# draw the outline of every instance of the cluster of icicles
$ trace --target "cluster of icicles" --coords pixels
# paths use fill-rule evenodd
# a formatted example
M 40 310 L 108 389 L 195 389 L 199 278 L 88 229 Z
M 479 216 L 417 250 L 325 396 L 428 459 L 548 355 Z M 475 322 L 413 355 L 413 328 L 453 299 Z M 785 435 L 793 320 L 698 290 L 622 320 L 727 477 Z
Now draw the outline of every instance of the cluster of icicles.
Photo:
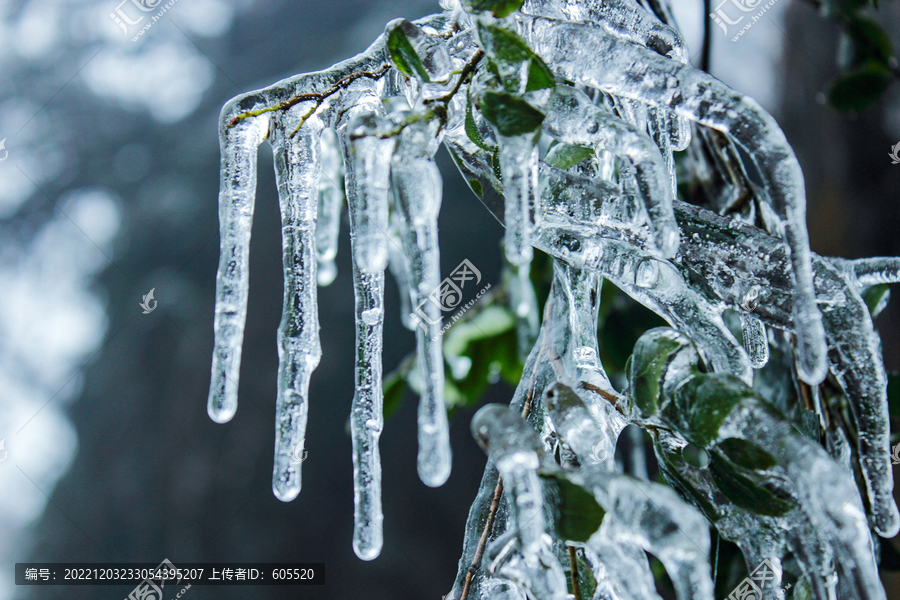
M 221 113 L 221 242 L 209 415 L 226 423 L 235 413 L 248 290 L 248 256 L 257 174 L 257 147 L 266 139 L 273 149 L 282 220 L 285 304 L 278 333 L 279 365 L 273 488 L 277 498 L 289 502 L 301 491 L 301 465 L 292 455 L 306 435 L 309 380 L 321 357 L 316 286 L 331 284 L 344 196 L 349 210 L 356 310 L 356 391 L 351 408 L 355 508 L 354 551 L 368 561 L 382 549 L 381 470 L 378 445 L 382 427 L 382 341 L 384 270 L 390 266 L 408 306 L 417 306 L 440 282 L 437 226 L 443 182 L 433 157 L 443 142 L 472 188 L 506 228 L 504 251 L 517 276 L 509 283 L 526 338 L 537 313 L 527 273 L 534 246 L 554 257 L 555 275 L 544 318 L 510 409 L 490 406 L 477 414 L 472 430 L 491 458 L 468 523 L 460 569 L 450 598 L 566 599 L 563 542 L 548 535 L 538 471 L 557 470 L 592 493 L 608 512 L 599 531 L 577 550 L 598 583 L 595 598 L 658 598 L 644 550 L 660 558 L 681 599 L 712 600 L 708 526 L 702 514 L 667 487 L 613 472 L 613 460 L 594 466 L 588 458 L 599 445 L 611 456 L 625 424 L 648 425 L 654 418 L 635 409 L 630 392 L 614 390 L 598 359 L 596 318 L 603 278 L 658 314 L 677 330 L 650 332 L 678 346 L 661 378 L 660 390 L 693 377 L 689 364 L 723 376 L 742 394 L 773 353 L 790 364 L 823 426 L 828 412 L 818 386 L 828 375 L 848 401 L 858 433 L 850 436 L 831 422 L 825 428 L 827 452 L 753 401 L 744 402 L 722 426 L 721 436 L 751 439 L 780 459 L 773 479 L 788 486 L 799 507 L 783 516 L 762 516 L 735 506 L 717 492 L 705 473 L 682 462 L 681 473 L 717 512 L 719 535 L 740 545 L 751 570 L 764 559 L 778 562 L 791 551 L 816 598 L 882 599 L 869 526 L 884 537 L 899 531 L 889 462 L 886 381 L 877 335 L 860 292 L 873 285 L 900 281 L 900 259 L 841 260 L 818 257 L 808 250 L 803 177 L 779 126 L 755 102 L 687 64 L 688 53 L 664 3 L 632 0 L 532 1 L 501 21 L 445 1 L 445 12 L 403 26 L 429 74 L 427 82 L 400 73 L 391 62 L 383 34 L 363 53 L 322 72 L 299 75 L 230 100 Z M 479 18 L 514 29 L 551 68 L 558 84 L 543 97 L 542 142 L 497 135 L 476 110 L 469 112 L 476 128 L 499 149 L 499 175 L 492 157 L 466 133 L 467 98 L 479 94 Z M 438 306 L 425 302 L 429 324 L 402 317 L 417 336 L 417 365 L 422 383 L 418 422 L 418 473 L 427 486 L 443 485 L 451 469 Z M 702 182 L 704 207 L 678 201 L 673 152 L 683 150 L 690 179 Z M 676 429 L 652 427 L 657 454 L 675 456 L 688 442 Z M 573 145 L 593 149 L 591 158 L 570 166 L 562 154 Z M 425 118 L 429 100 L 447 98 L 443 118 Z M 728 329 L 726 310 L 740 314 L 743 344 Z M 752 159 L 758 177 L 751 181 L 736 147 Z M 500 476 L 505 484 L 498 509 L 490 511 Z M 858 494 L 852 473 L 857 462 L 866 487 Z

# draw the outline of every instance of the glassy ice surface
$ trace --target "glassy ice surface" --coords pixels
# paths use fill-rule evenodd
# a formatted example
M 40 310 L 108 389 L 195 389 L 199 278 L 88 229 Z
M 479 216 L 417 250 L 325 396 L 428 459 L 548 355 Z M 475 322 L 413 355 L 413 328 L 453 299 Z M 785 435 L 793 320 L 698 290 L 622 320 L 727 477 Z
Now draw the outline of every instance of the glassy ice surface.
M 451 459 L 445 398 L 440 258 L 437 225 L 444 179 L 433 160 L 441 142 L 450 150 L 469 187 L 506 228 L 502 248 L 509 265 L 505 296 L 514 317 L 525 370 L 508 409 L 489 405 L 475 416 L 471 430 L 490 459 L 469 517 L 451 598 L 566 599 L 566 548 L 576 548 L 597 584 L 595 598 L 657 598 L 645 551 L 660 559 L 680 598 L 712 599 L 708 523 L 740 547 L 751 572 L 764 560 L 779 568 L 787 557 L 799 564 L 814 598 L 882 598 L 869 522 L 878 535 L 893 536 L 900 528 L 890 467 L 886 377 L 872 318 L 888 299 L 885 293 L 871 311 L 862 297 L 873 286 L 900 282 L 900 258 L 848 260 L 818 257 L 809 250 L 803 175 L 781 129 L 757 103 L 688 64 L 690 54 L 664 2 L 640 3 L 633 0 L 526 1 L 521 11 L 496 19 L 449 0 L 444 12 L 412 23 L 398 19 L 363 53 L 322 72 L 299 75 L 231 100 L 222 110 L 220 220 L 221 242 L 209 415 L 222 423 L 235 416 L 247 296 L 249 243 L 255 194 L 257 146 L 268 139 L 274 153 L 282 219 L 285 295 L 278 335 L 279 363 L 273 490 L 284 501 L 300 493 L 300 465 L 292 459 L 317 400 L 308 398 L 309 381 L 321 357 L 315 287 L 332 283 L 344 197 L 349 211 L 356 317 L 355 397 L 350 401 L 354 491 L 354 551 L 364 561 L 376 558 L 382 549 L 381 467 L 384 271 L 389 267 L 400 289 L 404 325 L 416 333 L 416 372 L 420 380 L 418 473 L 425 484 L 439 487 L 450 477 Z M 672 328 L 648 331 L 635 348 L 626 388 L 616 389 L 601 364 L 598 338 L 600 295 L 605 280 L 666 320 Z M 585 541 L 564 540 L 556 529 L 563 516 L 547 495 L 549 477 L 583 489 L 605 512 L 601 526 Z M 648 431 L 668 487 L 619 473 L 613 458 L 619 436 L 629 423 Z M 535 247 L 553 257 L 552 285 L 541 317 L 530 271 Z M 678 199 L 680 176 L 711 180 L 710 173 L 722 175 L 698 206 Z M 769 504 L 755 510 L 721 488 L 737 470 Z M 486 118 L 486 92 L 507 94 L 508 106 L 530 106 L 515 119 Z M 681 452 L 690 444 L 702 447 L 711 461 L 702 467 L 687 463 Z M 479 26 L 500 28 L 507 49 L 487 48 Z M 692 411 L 722 416 L 715 428 L 698 426 Z M 639 446 L 629 473 L 646 476 L 645 454 Z M 844 398 L 853 422 L 833 424 L 833 415 Z M 675 152 L 687 150 L 684 174 L 675 170 Z M 763 185 L 751 182 L 742 156 L 750 160 Z M 739 314 L 740 332 L 730 329 L 727 310 Z M 766 582 L 766 593 L 776 593 L 781 574 Z M 702 403 L 730 402 L 717 413 Z M 751 468 L 735 456 L 757 460 Z

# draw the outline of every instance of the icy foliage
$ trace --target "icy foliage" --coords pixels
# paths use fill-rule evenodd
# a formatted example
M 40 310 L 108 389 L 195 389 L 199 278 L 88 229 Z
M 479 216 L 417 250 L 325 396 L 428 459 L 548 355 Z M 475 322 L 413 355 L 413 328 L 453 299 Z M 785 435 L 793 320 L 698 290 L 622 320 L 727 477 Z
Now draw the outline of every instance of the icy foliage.
M 350 218 L 357 333 L 356 393 L 351 408 L 355 502 L 354 550 L 365 561 L 378 557 L 382 544 L 380 436 L 383 427 L 382 346 L 384 271 L 389 267 L 403 294 L 403 321 L 417 339 L 419 475 L 428 486 L 441 486 L 451 473 L 440 306 L 428 299 L 441 283 L 437 226 L 443 181 L 433 158 L 442 143 L 449 149 L 472 190 L 505 226 L 504 251 L 510 267 L 506 285 L 525 366 L 510 408 L 484 407 L 471 426 L 490 460 L 469 519 L 452 598 L 561 600 L 585 580 L 595 598 L 658 598 L 646 552 L 660 559 L 680 599 L 712 600 L 709 524 L 742 549 L 750 572 L 761 562 L 799 565 L 792 588 L 817 598 L 882 598 L 871 531 L 890 537 L 900 529 L 888 456 L 886 377 L 869 308 L 860 295 L 870 287 L 900 281 L 900 259 L 848 260 L 819 258 L 808 249 L 803 174 L 780 128 L 759 105 L 689 64 L 687 49 L 664 3 L 623 0 L 547 1 L 471 0 L 443 3 L 445 12 L 415 22 L 394 20 L 366 52 L 324 71 L 296 76 L 231 100 L 221 112 L 221 243 L 209 416 L 222 423 L 235 415 L 248 282 L 248 252 L 256 183 L 256 148 L 266 139 L 273 147 L 283 226 L 285 298 L 278 338 L 280 355 L 273 488 L 277 497 L 288 502 L 301 491 L 300 465 L 290 455 L 305 436 L 310 378 L 321 357 L 315 288 L 332 282 L 344 188 Z M 615 390 L 600 361 L 597 334 L 601 286 L 605 279 L 666 320 L 674 329 L 652 329 L 639 340 L 629 364 L 626 389 Z M 619 436 L 629 423 L 648 432 L 669 487 L 615 472 L 614 454 Z M 553 280 L 541 323 L 529 273 L 535 247 L 553 257 Z M 701 467 L 685 458 L 689 446 L 709 456 Z M 781 570 L 765 592 L 781 594 Z M 772 381 L 786 381 L 796 394 L 775 390 Z M 639 448 L 633 473 L 647 473 Z M 696 187 L 688 204 L 679 183 Z M 753 162 L 750 178 L 737 147 Z

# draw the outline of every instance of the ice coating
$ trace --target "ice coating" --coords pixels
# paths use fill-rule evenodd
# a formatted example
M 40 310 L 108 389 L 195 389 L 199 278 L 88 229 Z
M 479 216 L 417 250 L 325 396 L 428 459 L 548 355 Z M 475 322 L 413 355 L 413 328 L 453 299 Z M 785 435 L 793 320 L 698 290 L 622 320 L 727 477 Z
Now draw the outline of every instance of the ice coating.
M 472 434 L 497 467 L 504 482 L 504 489 L 509 495 L 509 515 L 511 530 L 490 544 L 486 555 L 489 562 L 489 571 L 515 582 L 527 590 L 531 597 L 541 600 L 564 600 L 568 598 L 565 575 L 551 548 L 550 537 L 546 534 L 541 487 L 537 472 L 540 462 L 541 445 L 536 433 L 514 409 L 497 405 L 487 405 L 472 418 Z
M 505 283 L 526 367 L 510 406 L 479 415 L 478 426 L 490 459 L 467 523 L 461 564 L 450 597 L 471 600 L 563 598 L 565 541 L 551 536 L 552 502 L 540 497 L 539 468 L 589 490 L 609 512 L 600 531 L 578 547 L 598 584 L 595 598 L 657 598 L 644 550 L 659 556 L 681 597 L 710 598 L 707 537 L 690 547 L 676 532 L 705 530 L 697 514 L 665 488 L 618 474 L 612 455 L 626 423 L 651 431 L 660 466 L 674 489 L 715 523 L 722 536 L 738 544 L 751 571 L 764 559 L 777 566 L 789 552 L 806 575 L 814 598 L 883 598 L 865 517 L 879 534 L 891 536 L 900 526 L 892 495 L 885 374 L 872 318 L 861 296 L 868 287 L 900 281 L 898 258 L 823 259 L 808 252 L 803 181 L 795 157 L 774 121 L 752 101 L 686 64 L 688 52 L 663 2 L 552 0 L 526 3 L 523 11 L 499 20 L 474 11 L 475 2 L 446 4 L 447 12 L 417 21 L 393 20 L 386 32 L 401 32 L 410 45 L 386 49 L 383 35 L 364 53 L 324 71 L 293 77 L 231 100 L 222 112 L 221 258 L 217 283 L 216 336 L 209 404 L 210 417 L 225 423 L 235 411 L 247 295 L 247 259 L 256 177 L 256 147 L 266 138 L 274 148 L 284 247 L 285 299 L 278 339 L 280 357 L 273 490 L 285 501 L 300 491 L 300 469 L 292 457 L 305 436 L 309 379 L 320 357 L 315 286 L 332 282 L 344 183 L 350 214 L 357 338 L 356 390 L 350 416 L 354 471 L 354 551 L 366 561 L 377 557 L 382 545 L 381 483 L 383 271 L 389 265 L 400 289 L 404 324 L 416 332 L 421 385 L 418 468 L 427 485 L 441 485 L 450 473 L 439 308 L 432 295 L 440 281 L 436 219 L 441 200 L 441 176 L 432 158 L 443 140 L 475 193 L 506 228 L 504 252 L 512 265 Z M 615 390 L 599 360 L 597 338 L 599 295 L 604 278 L 678 328 L 679 350 L 671 356 L 682 370 L 660 383 L 666 399 L 637 411 L 637 388 Z M 711 470 L 687 465 L 680 452 L 693 437 L 687 415 L 693 398 L 668 389 L 677 382 L 697 390 L 718 386 L 740 400 L 714 439 L 701 441 L 720 468 L 734 439 L 767 448 L 779 466 L 752 475 L 790 505 L 783 516 L 749 510 L 724 497 Z M 543 114 L 542 131 L 505 137 L 484 119 L 479 102 L 490 81 L 489 53 L 474 30 L 479 23 L 517 31 L 558 77 L 520 96 Z M 772 400 L 782 409 L 803 401 L 792 424 L 747 390 L 756 370 L 762 393 L 772 391 L 764 376 L 777 367 L 807 383 Z M 553 257 L 553 280 L 541 323 L 530 275 L 532 245 Z M 685 169 L 701 189 L 697 207 L 677 201 L 673 152 L 687 147 Z M 545 404 L 543 393 L 558 382 L 569 386 L 569 408 Z M 764 182 L 760 188 L 749 179 L 737 146 L 744 149 Z M 629 472 L 646 476 L 640 433 Z M 725 325 L 730 309 L 740 315 L 743 343 Z M 796 433 L 794 426 L 823 441 L 830 453 Z M 782 582 L 775 577 L 765 591 L 774 595 Z M 512 64 L 523 82 L 532 75 Z M 691 371 L 702 360 L 707 374 Z M 863 500 L 850 473 L 857 473 Z M 769 342 L 776 360 L 767 362 Z
M 711 600 L 714 596 L 708 561 L 709 545 L 708 527 L 703 516 L 685 503 L 668 487 L 635 479 L 626 475 L 606 473 L 592 465 L 590 458 L 596 445 L 604 442 L 598 428 L 591 425 L 588 409 L 571 389 L 561 384 L 556 384 L 547 391 L 548 405 L 551 418 L 559 435 L 579 459 L 583 467 L 567 474 L 569 479 L 591 491 L 608 513 L 599 531 L 588 543 L 593 548 L 594 538 L 600 537 L 615 541 L 621 546 L 635 543 L 658 558 L 664 565 L 676 589 L 679 599 Z
M 426 123 L 410 125 L 403 130 L 392 163 L 392 184 L 403 245 L 409 260 L 409 291 L 411 303 L 415 309 L 417 357 L 423 383 L 418 416 L 419 446 L 417 463 L 420 479 L 429 486 L 436 487 L 444 484 L 451 473 L 451 452 L 449 442 L 449 429 L 444 398 L 444 364 L 440 332 L 442 327 L 441 306 L 429 296 L 440 288 L 440 260 L 438 242 L 437 221 L 442 195 L 442 179 L 433 158 L 440 141 L 437 135 L 437 123 L 432 122 L 430 126 Z
M 757 168 L 765 182 L 773 229 L 783 236 L 789 248 L 795 287 L 794 318 L 797 328 L 800 376 L 810 384 L 820 383 L 827 373 L 825 335 L 813 292 L 811 259 L 805 222 L 805 194 L 803 177 L 794 154 L 774 120 L 753 101 L 732 91 L 711 76 L 685 65 L 670 61 L 639 46 L 619 46 L 613 37 L 597 28 L 577 23 L 562 23 L 539 18 L 529 19 L 522 17 L 519 29 L 536 50 L 563 77 L 627 98 L 668 107 L 679 115 L 715 129 L 727 132 L 752 155 Z M 600 68 L 596 63 L 576 59 L 588 54 L 610 57 Z

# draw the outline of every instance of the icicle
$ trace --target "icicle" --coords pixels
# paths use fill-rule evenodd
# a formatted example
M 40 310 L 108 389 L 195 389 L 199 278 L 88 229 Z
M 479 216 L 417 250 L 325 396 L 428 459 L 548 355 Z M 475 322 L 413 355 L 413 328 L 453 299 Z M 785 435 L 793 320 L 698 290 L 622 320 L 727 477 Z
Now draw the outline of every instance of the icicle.
M 822 382 L 827 372 L 825 335 L 813 290 L 811 259 L 805 221 L 805 193 L 802 173 L 792 150 L 774 120 L 751 99 L 740 96 L 706 73 L 664 58 L 639 46 L 624 45 L 598 28 L 576 23 L 554 22 L 542 19 L 521 17 L 522 29 L 535 51 L 564 77 L 626 98 L 669 107 L 679 115 L 732 135 L 751 155 L 765 184 L 771 208 L 767 214 L 770 227 L 782 234 L 790 250 L 794 288 L 794 320 L 798 338 L 799 372 L 803 380 L 813 385 Z M 608 57 L 604 62 L 584 61 L 579 57 L 598 55 Z M 692 94 L 685 94 L 680 90 L 692 90 Z
M 652 138 L 659 148 L 665 162 L 669 178 L 672 196 L 673 199 L 677 198 L 677 179 L 671 139 L 669 128 L 671 123 L 669 115 L 664 109 L 658 108 L 651 108 L 649 111 L 649 131 Z
M 441 331 L 443 300 L 441 286 L 437 223 L 442 193 L 442 179 L 432 157 L 438 148 L 437 121 L 413 123 L 403 130 L 392 164 L 392 182 L 395 195 L 395 204 L 409 264 L 411 298 L 415 309 L 418 365 L 422 373 L 423 387 L 418 411 L 419 444 L 417 464 L 420 479 L 428 486 L 437 487 L 446 482 L 451 470 L 451 453 L 449 441 L 449 429 L 444 398 L 444 366 Z
M 488 405 L 479 410 L 473 418 L 471 427 L 473 435 L 497 467 L 503 479 L 504 491 L 509 494 L 509 507 L 512 530 L 489 545 L 485 557 L 490 571 L 523 587 L 529 595 L 537 600 L 564 600 L 568 598 L 565 575 L 551 548 L 550 537 L 546 534 L 543 512 L 543 497 L 538 476 L 540 442 L 536 433 L 515 410 L 498 405 Z
M 237 398 L 243 335 L 246 317 L 249 281 L 249 247 L 257 178 L 257 148 L 267 134 L 267 120 L 263 118 L 249 119 L 230 129 L 228 124 L 232 117 L 240 112 L 242 96 L 232 100 L 223 107 L 219 130 L 221 153 L 219 207 L 220 233 L 220 258 L 216 283 L 215 336 L 210 387 L 208 401 L 208 413 L 211 419 L 219 423 L 229 422 L 237 410 Z
M 338 240 L 343 202 L 343 191 L 341 185 L 341 163 L 339 143 L 335 131 L 326 128 L 322 134 L 320 159 L 322 172 L 319 185 L 318 202 L 318 219 L 316 229 L 316 241 L 318 266 L 317 281 L 320 286 L 330 285 L 338 274 L 334 260 L 337 254 Z
M 272 141 L 282 223 L 284 278 L 284 298 L 283 313 L 278 332 L 279 365 L 276 410 L 276 428 L 273 491 L 281 501 L 290 501 L 296 497 L 301 487 L 301 462 L 293 457 L 302 450 L 307 422 L 309 381 L 321 357 L 317 308 L 316 255 L 316 209 L 320 171 L 319 148 L 323 124 L 317 117 L 309 120 L 292 139 L 286 137 L 293 128 L 293 121 L 286 125 L 274 120 Z
M 596 536 L 590 540 L 590 545 L 587 549 L 586 556 L 594 574 L 597 586 L 594 598 L 602 600 L 612 599 L 643 600 L 662 600 L 656 590 L 656 582 L 646 554 L 638 545 L 609 540 L 604 536 Z M 590 560 L 593 555 L 597 560 Z
M 765 327 L 762 322 L 750 314 L 746 313 L 740 313 L 744 347 L 749 356 L 751 364 L 755 369 L 760 369 L 768 362 L 769 356 Z
M 386 235 L 373 226 L 372 218 L 379 219 L 382 212 L 387 213 L 386 196 L 390 147 L 383 149 L 379 143 L 364 137 L 353 140 L 348 139 L 352 134 L 362 135 L 369 133 L 363 124 L 372 124 L 366 119 L 376 113 L 381 103 L 374 98 L 367 98 L 343 115 L 343 124 L 338 128 L 345 167 L 345 187 L 350 216 L 354 290 L 356 309 L 356 388 L 350 418 L 354 470 L 354 523 L 353 546 L 358 558 L 370 561 L 379 555 L 383 544 L 381 493 L 381 464 L 378 443 L 384 425 L 382 380 L 384 265 L 377 257 Z M 362 267 L 376 267 L 381 265 L 382 269 L 367 270 Z M 378 169 L 361 172 L 367 166 Z
M 498 136 L 500 162 L 505 200 L 505 228 L 504 247 L 507 260 L 514 265 L 530 263 L 533 253 L 530 243 L 530 214 L 533 197 L 537 189 L 537 176 L 538 152 L 531 135 L 511 137 Z
M 893 284 L 900 283 L 900 257 L 880 257 L 849 260 L 835 258 L 826 258 L 847 276 L 857 289 L 882 284 Z
M 530 278 L 530 263 L 520 264 L 507 264 L 512 274 L 505 280 L 510 296 L 510 305 L 514 313 L 516 321 L 517 345 L 520 358 L 526 357 L 533 346 L 538 333 L 538 308 L 536 294 Z

